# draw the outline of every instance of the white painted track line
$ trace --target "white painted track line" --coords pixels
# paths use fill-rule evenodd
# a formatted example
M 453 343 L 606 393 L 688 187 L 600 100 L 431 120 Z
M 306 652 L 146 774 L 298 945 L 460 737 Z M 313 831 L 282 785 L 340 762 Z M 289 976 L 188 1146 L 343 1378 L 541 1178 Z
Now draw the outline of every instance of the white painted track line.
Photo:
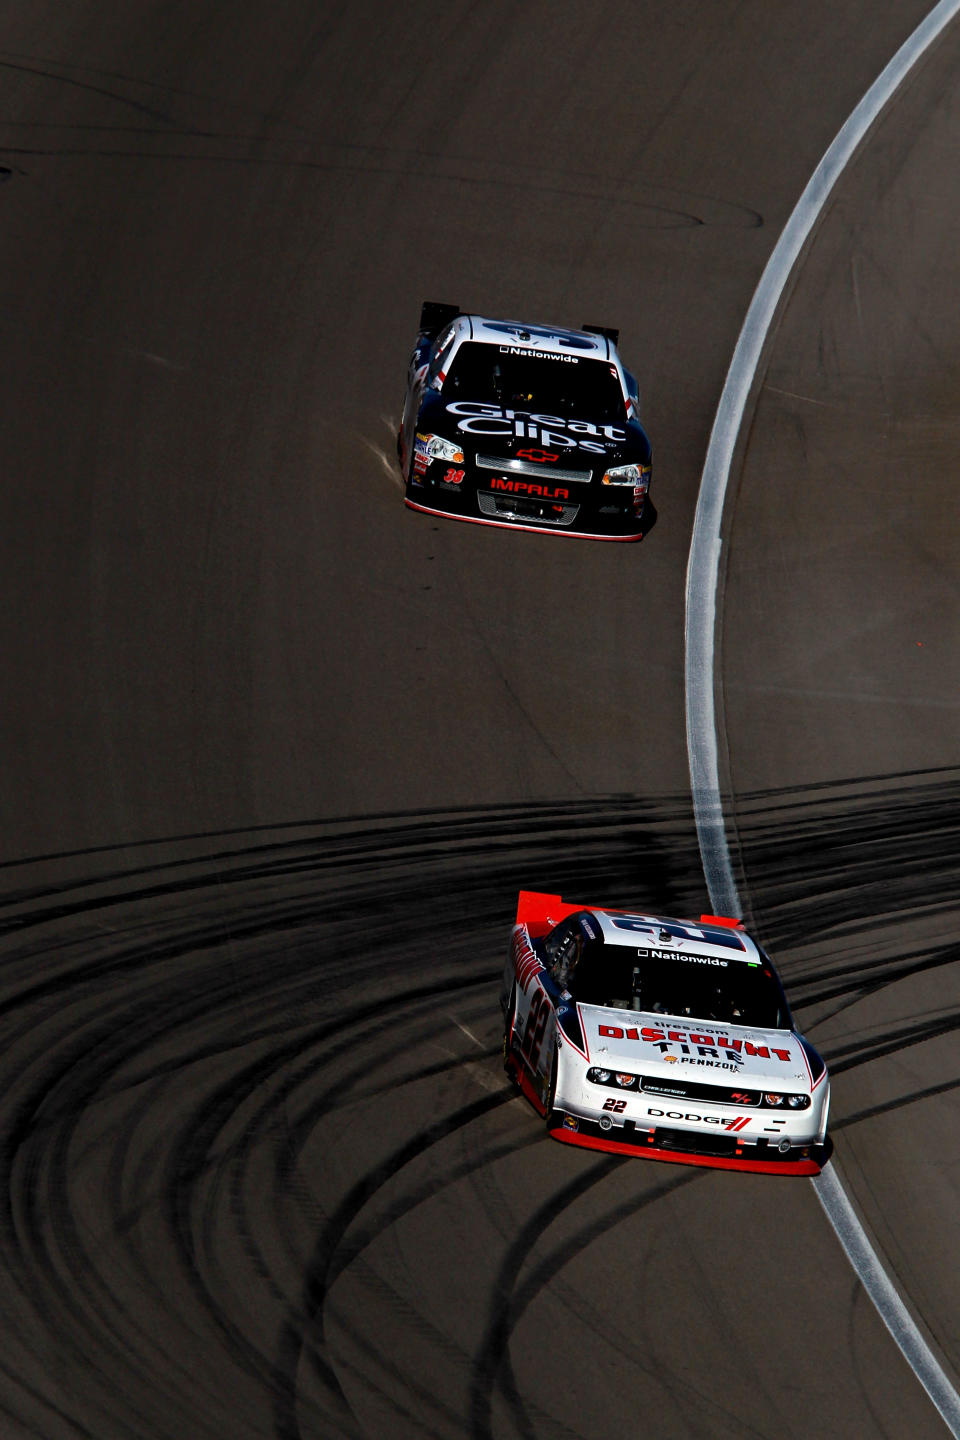
M 856 107 L 824 155 L 796 205 L 768 261 L 749 308 L 730 365 L 708 445 L 691 540 L 686 581 L 685 680 L 688 763 L 704 875 L 714 913 L 740 914 L 741 908 L 725 830 L 720 782 L 715 673 L 716 628 L 724 504 L 734 454 L 763 351 L 787 282 L 835 184 L 868 132 L 912 69 L 960 10 L 960 0 L 940 0 L 898 51 Z M 960 1397 L 915 1323 L 870 1242 L 832 1165 L 811 1183 L 857 1275 L 892 1336 L 954 1436 L 960 1440 Z

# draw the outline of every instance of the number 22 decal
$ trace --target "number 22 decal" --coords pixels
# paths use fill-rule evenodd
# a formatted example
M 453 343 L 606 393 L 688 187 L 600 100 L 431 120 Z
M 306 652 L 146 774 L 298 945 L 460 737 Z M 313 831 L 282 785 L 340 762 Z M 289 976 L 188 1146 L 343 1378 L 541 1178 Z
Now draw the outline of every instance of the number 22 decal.
M 550 1006 L 544 993 L 538 988 L 533 996 L 528 1014 L 522 1049 L 532 1070 L 536 1067 L 549 1013 Z
M 618 1099 L 611 1097 L 606 1100 L 601 1108 L 605 1111 L 611 1111 L 617 1113 L 622 1113 L 626 1107 L 626 1101 L 622 1099 Z

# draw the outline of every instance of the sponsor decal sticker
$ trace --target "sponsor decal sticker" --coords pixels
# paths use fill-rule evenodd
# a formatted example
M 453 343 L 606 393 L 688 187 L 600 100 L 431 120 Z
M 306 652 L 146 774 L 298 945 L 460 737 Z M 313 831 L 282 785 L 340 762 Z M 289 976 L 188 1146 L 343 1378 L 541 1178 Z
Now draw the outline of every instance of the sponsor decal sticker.
M 518 438 L 531 441 L 548 451 L 579 449 L 601 454 L 626 440 L 626 431 L 623 427 L 595 424 L 585 420 L 569 419 L 507 408 L 483 402 L 458 401 L 447 404 L 446 411 L 457 418 L 457 430 L 468 434 Z
M 520 987 L 526 993 L 530 982 L 534 976 L 541 968 L 541 964 L 529 943 L 528 935 L 524 929 L 516 933 L 513 943 L 515 969 Z
M 528 340 L 533 336 L 556 342 L 558 335 L 555 330 L 535 325 L 487 320 L 483 322 L 485 328 L 494 332 Z M 566 347 L 573 347 L 587 351 L 595 351 L 599 348 L 598 342 L 586 336 L 563 331 L 561 343 Z M 525 347 L 522 353 L 527 354 Z
M 745 947 L 738 937 L 730 931 L 690 926 L 682 926 L 673 922 L 659 922 L 659 940 L 664 944 L 671 936 L 680 940 L 704 941 L 718 947 L 737 950 L 743 952 Z M 609 915 L 610 921 L 615 928 L 637 933 L 654 934 L 654 928 L 649 918 L 640 916 Z
M 550 1010 L 549 1003 L 544 991 L 538 987 L 533 994 L 526 1021 L 524 1036 L 521 1046 L 521 1050 L 531 1070 L 536 1074 L 538 1061 Z M 544 1097 L 546 1092 L 546 1079 L 543 1077 Z
M 539 350 L 523 346 L 505 345 L 501 344 L 498 348 L 501 354 L 506 354 L 517 356 L 536 358 L 564 363 L 578 364 L 578 357 Z
M 693 953 L 688 954 L 675 950 L 667 950 L 638 948 L 637 953 L 639 959 L 663 959 L 681 961 L 726 968 L 729 964 L 726 960 L 711 956 Z
M 672 1046 L 677 1045 L 686 1063 L 700 1064 L 730 1070 L 742 1065 L 747 1058 L 768 1060 L 775 1058 L 782 1063 L 795 1063 L 790 1051 L 718 1033 L 643 1026 L 639 1029 L 602 1023 L 598 1027 L 599 1036 L 606 1039 L 640 1041 L 654 1045 L 665 1059 L 675 1063 L 677 1057 L 669 1053 Z M 697 1051 L 694 1057 L 692 1046 Z
M 425 474 L 430 462 L 428 451 L 428 437 L 418 432 L 415 436 L 414 448 L 413 467 L 414 474 L 419 475 Z
M 650 1117 L 685 1121 L 691 1123 L 700 1123 L 709 1125 L 720 1126 L 729 1131 L 742 1131 L 750 1122 L 751 1116 L 738 1116 L 729 1121 L 723 1116 L 704 1115 L 698 1112 L 686 1112 L 678 1110 L 668 1111 L 653 1107 L 648 1107 L 647 1112 Z
M 554 500 L 562 500 L 569 499 L 569 490 L 535 482 L 526 482 L 500 477 L 495 477 L 490 481 L 492 490 L 504 491 L 515 494 Z

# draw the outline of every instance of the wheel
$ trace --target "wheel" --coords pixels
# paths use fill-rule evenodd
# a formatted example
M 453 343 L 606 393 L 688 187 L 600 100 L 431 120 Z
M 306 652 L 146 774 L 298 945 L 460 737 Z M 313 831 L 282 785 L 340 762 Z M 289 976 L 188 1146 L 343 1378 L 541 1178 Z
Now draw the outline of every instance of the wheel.
M 558 1055 L 555 1049 L 551 1070 L 551 1077 L 545 1097 L 545 1122 L 548 1132 L 552 1127 L 555 1104 L 558 1070 Z
M 404 431 L 402 423 L 397 436 L 397 452 L 398 462 L 406 494 L 409 490 L 412 472 L 413 454 L 412 450 L 408 455 L 404 441 Z
M 516 1063 L 513 1057 L 513 1045 L 514 1025 L 516 1013 L 516 990 L 514 989 L 511 994 L 509 1003 L 505 1013 L 505 1019 L 503 1045 L 503 1062 L 504 1070 L 513 1084 L 519 1089 L 517 1076 Z

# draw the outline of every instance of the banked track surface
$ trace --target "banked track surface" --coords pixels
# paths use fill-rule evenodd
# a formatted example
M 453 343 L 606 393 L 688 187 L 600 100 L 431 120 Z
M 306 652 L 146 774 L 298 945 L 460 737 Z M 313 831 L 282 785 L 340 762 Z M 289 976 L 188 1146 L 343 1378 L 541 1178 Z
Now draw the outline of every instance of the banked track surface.
M 520 868 L 585 877 L 601 892 L 615 894 L 643 854 L 665 893 L 682 894 L 686 813 L 632 803 L 597 811 L 574 805 L 390 819 L 220 837 L 216 849 L 171 841 L 134 869 L 124 853 L 84 860 L 73 886 L 11 884 L 4 912 L 4 1011 L 18 1075 L 4 1104 L 5 1285 L 20 1311 L 4 1357 L 6 1412 L 42 1434 L 70 1433 L 80 1406 L 88 1433 L 169 1435 L 489 1432 L 501 1407 L 538 1430 L 537 1394 L 510 1373 L 511 1332 L 567 1254 L 551 1227 L 579 1202 L 574 1231 L 598 1238 L 630 1217 L 640 1200 L 613 1162 L 591 1159 L 570 1169 L 518 1104 L 499 1067 L 499 1033 L 489 1002 L 500 968 L 492 962 L 510 914 L 502 906 Z M 514 1231 L 502 1206 L 501 1187 L 519 1184 L 532 1146 L 551 1155 L 538 1202 Z M 696 1177 L 657 1170 L 642 1177 L 649 1202 Z M 468 930 L 443 897 L 454 888 L 484 923 Z M 34 962 L 54 935 L 56 950 L 40 980 Z
M 861 1394 L 847 1395 L 849 1364 L 869 1341 L 873 1311 L 849 1303 L 850 1279 L 823 1248 L 806 1186 L 578 1154 L 551 1143 L 501 1074 L 499 1026 L 492 1005 L 508 896 L 520 878 L 586 885 L 600 902 L 616 897 L 642 864 L 663 909 L 688 912 L 701 882 L 686 804 L 614 802 L 413 815 L 169 842 L 146 849 L 73 858 L 73 884 L 50 883 L 63 862 L 9 871 L 3 918 L 3 1003 L 12 1081 L 3 1107 L 4 1285 L 19 1314 L 4 1354 L 5 1411 L 26 1433 L 123 1435 L 612 1434 L 629 1424 L 638 1404 L 657 1409 L 670 1433 L 802 1433 L 769 1384 L 766 1355 L 796 1345 L 796 1310 L 816 1303 L 822 1320 L 804 1349 L 831 1385 L 831 1425 L 909 1423 L 894 1375 L 873 1374 Z M 829 832 L 842 853 L 881 792 L 886 802 L 887 884 L 914 904 L 919 875 L 925 890 L 955 881 L 955 844 L 959 777 L 925 777 L 818 796 L 798 825 L 793 796 L 755 797 L 778 886 L 766 898 L 772 923 L 805 929 L 796 908 L 839 873 L 815 838 Z M 835 1012 L 904 972 L 808 970 L 794 992 L 800 1016 Z M 785 1265 L 775 1288 L 754 1258 L 757 1204 L 773 1204 L 794 1245 L 810 1246 L 807 1268 Z M 528 1364 L 546 1330 L 626 1380 L 600 1385 Z M 672 1337 L 683 1326 L 683 1351 L 722 1366 L 733 1324 L 753 1345 L 723 1392 L 678 1368 Z M 830 1052 L 838 1077 L 924 1039 L 911 1027 L 876 1044 Z M 722 1276 L 696 1254 L 703 1238 L 725 1256 Z M 944 962 L 935 952 L 911 957 L 911 974 Z M 928 1034 L 950 1032 L 951 1015 L 929 1021 Z M 451 893 L 478 921 L 465 928 Z M 839 1116 L 838 1133 L 868 1117 Z
M 826 5 L 772 16 L 767 5 L 582 7 L 371 4 L 289 7 L 282 31 L 268 6 L 3 12 L 4 385 L 0 394 L 9 470 L 0 540 L 12 604 L 3 611 L 5 772 L 3 1197 L 4 1429 L 13 1436 L 398 1435 L 939 1435 L 942 1427 L 857 1288 L 806 1186 L 597 1159 L 548 1144 L 530 1111 L 503 1092 L 495 982 L 519 885 L 694 914 L 704 899 L 685 787 L 681 663 L 683 570 L 702 453 L 730 350 L 766 254 L 817 157 L 926 6 Z M 656 439 L 661 523 L 637 555 L 426 523 L 400 514 L 388 453 L 411 326 L 425 293 L 543 319 L 619 321 Z M 845 897 L 821 859 L 816 819 L 859 817 L 857 782 L 825 793 L 789 895 L 762 908 L 765 927 L 786 933 L 806 895 Z M 911 1021 L 825 1047 L 843 1075 L 876 1077 L 916 1030 Z M 889 833 L 907 851 L 929 843 L 928 795 L 877 765 L 875 787 L 894 789 Z M 866 982 L 855 940 L 851 955 L 811 961 L 814 995 L 860 993 Z M 760 783 L 739 788 L 793 856 L 791 799 Z M 841 1138 L 912 1091 L 899 1084 L 838 1114 Z M 780 882 L 761 849 L 752 892 Z M 806 956 L 786 959 L 802 992 Z
M 687 696 L 687 742 L 701 856 L 714 912 L 742 915 L 743 907 L 734 877 L 721 792 L 720 761 L 724 714 L 716 709 L 716 654 L 724 511 L 731 472 L 749 407 L 762 383 L 775 322 L 799 261 L 859 148 L 917 67 L 935 50 L 960 9 L 955 0 L 941 0 L 893 57 L 836 136 L 804 190 L 768 262 L 747 313 L 726 380 L 708 446 L 687 568 L 685 672 Z M 938 1355 L 910 1312 L 909 1301 L 891 1280 L 833 1164 L 814 1182 L 817 1194 L 855 1272 L 952 1435 L 960 1435 L 960 1399 L 946 1355 Z M 864 328 L 863 308 L 857 282 L 858 243 L 852 251 L 846 233 L 841 234 L 842 256 L 853 266 L 856 309 L 860 331 Z M 930 140 L 911 142 L 910 169 L 922 177 Z M 892 707 L 903 703 L 899 685 L 889 686 L 871 698 Z M 845 409 L 842 385 L 832 386 L 827 408 Z M 775 391 L 804 406 L 812 399 L 797 389 Z M 857 612 L 869 613 L 875 598 L 868 593 L 858 597 Z M 916 306 L 914 322 L 922 335 L 921 305 Z M 889 264 L 896 270 L 899 257 L 895 246 Z M 930 116 L 927 128 L 934 130 L 938 121 Z M 937 213 L 939 227 L 945 226 L 945 215 Z M 889 160 L 881 160 L 881 170 L 889 170 Z M 930 275 L 922 288 L 930 291 Z

